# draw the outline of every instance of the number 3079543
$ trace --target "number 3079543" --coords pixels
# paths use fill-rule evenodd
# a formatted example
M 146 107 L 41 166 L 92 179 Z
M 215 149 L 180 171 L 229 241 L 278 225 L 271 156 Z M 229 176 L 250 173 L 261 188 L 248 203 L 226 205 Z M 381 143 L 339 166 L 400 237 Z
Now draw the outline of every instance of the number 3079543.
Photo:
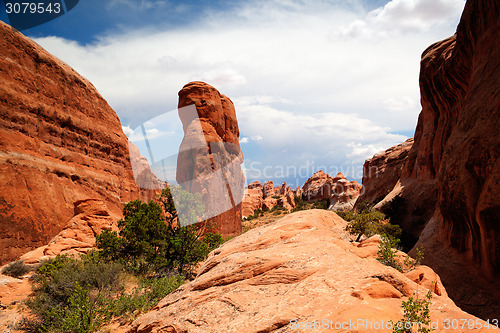
M 19 3 L 5 3 L 6 9 L 6 13 L 9 14 L 13 13 L 16 14 L 37 14 L 50 13 L 59 14 L 61 11 L 61 4 L 56 2 L 57 3 L 49 3 L 47 4 L 43 3 L 27 2 Z

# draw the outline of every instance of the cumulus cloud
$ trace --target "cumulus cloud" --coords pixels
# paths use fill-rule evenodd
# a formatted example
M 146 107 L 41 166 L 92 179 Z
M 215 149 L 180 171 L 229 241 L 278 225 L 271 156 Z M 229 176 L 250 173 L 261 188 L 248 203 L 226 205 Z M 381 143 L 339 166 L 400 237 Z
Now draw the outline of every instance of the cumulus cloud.
M 459 17 L 465 4 L 465 0 L 393 0 L 388 2 L 385 6 L 378 8 L 369 12 L 364 19 L 358 19 L 346 25 L 342 25 L 338 29 L 334 31 L 333 35 L 340 38 L 353 38 L 374 39 L 393 37 L 402 34 L 426 32 L 433 28 L 438 28 L 444 26 L 449 26 L 451 22 L 455 23 L 457 17 Z
M 235 101 L 245 159 L 265 165 L 297 164 L 314 160 L 340 164 L 358 163 L 378 149 L 384 149 L 407 138 L 392 133 L 414 130 L 419 110 L 419 93 L 418 78 L 420 54 L 429 44 L 454 34 L 464 0 L 392 0 L 380 8 L 370 11 L 365 10 L 360 1 L 317 1 L 287 0 L 273 1 L 253 0 L 235 3 L 227 8 L 207 11 L 197 23 L 177 28 L 123 30 L 100 37 L 97 43 L 83 45 L 57 37 L 37 38 L 37 42 L 73 67 L 92 82 L 117 112 L 127 131 L 154 117 L 176 108 L 178 91 L 189 81 L 205 80 Z M 121 2 L 142 7 L 161 6 L 162 1 L 143 1 L 115 0 L 109 4 Z M 283 149 L 290 158 L 282 155 Z

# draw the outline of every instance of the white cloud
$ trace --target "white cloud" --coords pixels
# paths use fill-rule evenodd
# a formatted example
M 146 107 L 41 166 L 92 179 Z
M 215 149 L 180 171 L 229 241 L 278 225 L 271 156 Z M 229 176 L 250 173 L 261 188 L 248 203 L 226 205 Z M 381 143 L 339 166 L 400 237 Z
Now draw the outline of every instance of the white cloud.
M 382 7 L 367 13 L 358 2 L 285 0 L 275 1 L 252 0 L 240 3 L 222 11 L 207 12 L 202 21 L 187 27 L 161 31 L 139 30 L 102 36 L 97 43 L 83 46 L 57 37 L 38 38 L 37 42 L 73 67 L 92 82 L 118 113 L 123 123 L 131 128 L 157 115 L 176 108 L 178 91 L 189 81 L 206 80 L 235 102 L 243 144 L 252 141 L 261 151 L 244 151 L 246 160 L 261 161 L 265 164 L 300 163 L 307 159 L 329 159 L 337 164 L 358 161 L 377 149 L 384 149 L 405 139 L 390 132 L 412 131 L 415 127 L 419 110 L 419 90 L 418 79 L 420 55 L 427 46 L 454 33 L 464 0 L 392 0 Z M 136 3 L 146 6 L 160 5 L 159 1 L 145 1 Z M 284 150 L 294 159 L 287 160 L 277 153 Z M 133 4 L 131 0 L 115 0 L 110 4 L 122 2 Z
M 241 144 L 245 144 L 249 142 L 249 138 L 248 137 L 244 137 L 239 140 L 239 141 Z
M 365 18 L 356 20 L 346 25 L 342 25 L 338 29 L 334 31 L 333 36 L 340 38 L 353 38 L 374 39 L 392 37 L 402 34 L 423 32 L 427 32 L 432 28 L 437 28 L 448 25 L 452 22 L 456 24 L 456 19 L 460 16 L 465 4 L 465 0 L 393 0 L 388 2 L 385 6 L 378 8 L 368 13 Z

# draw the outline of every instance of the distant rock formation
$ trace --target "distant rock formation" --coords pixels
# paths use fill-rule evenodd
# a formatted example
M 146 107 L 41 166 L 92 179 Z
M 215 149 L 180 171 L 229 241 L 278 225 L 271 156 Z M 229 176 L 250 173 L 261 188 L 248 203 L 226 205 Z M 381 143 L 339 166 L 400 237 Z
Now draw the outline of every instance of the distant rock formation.
M 20 259 L 27 264 L 38 263 L 46 259 L 53 258 L 59 254 L 74 255 L 78 256 L 86 253 L 95 247 L 96 237 L 105 230 L 111 230 L 118 231 L 116 222 L 120 217 L 112 214 L 101 199 L 86 199 L 74 203 L 74 217 L 69 220 L 63 230 L 45 245 L 22 255 Z
M 158 179 L 156 175 L 152 171 L 148 161 L 145 157 L 141 155 L 139 149 L 136 145 L 129 141 L 129 149 L 131 164 L 133 172 L 134 178 L 136 182 L 140 189 L 140 199 L 145 202 L 148 202 L 155 199 L 157 195 L 161 194 L 162 189 L 166 188 L 168 186 L 168 182 L 162 181 Z
M 219 248 L 212 252 L 200 268 L 195 279 L 187 283 L 166 297 L 151 311 L 141 316 L 132 323 L 129 333 L 168 332 L 216 333 L 221 332 L 299 332 L 298 325 L 305 329 L 307 323 L 329 324 L 328 331 L 377 332 L 389 332 L 388 326 L 380 327 L 391 320 L 395 322 L 402 318 L 401 303 L 416 292 L 422 297 L 429 289 L 433 292 L 430 313 L 431 320 L 440 322 L 437 332 L 447 332 L 442 320 L 469 320 L 478 326 L 486 323 L 459 309 L 447 295 L 439 277 L 429 267 L 423 266 L 404 274 L 375 260 L 378 248 L 376 239 L 370 239 L 360 244 L 351 243 L 344 230 L 346 223 L 333 212 L 322 210 L 307 210 L 291 214 L 275 222 L 249 231 L 225 243 Z M 313 332 L 323 331 L 316 325 L 310 327 Z M 349 321 L 360 324 L 349 327 Z M 490 331 L 485 329 L 477 329 L 478 333 Z
M 265 211 L 270 210 L 277 206 L 283 207 L 287 210 L 292 210 L 295 206 L 295 193 L 285 182 L 280 186 L 275 187 L 272 180 L 264 182 L 264 186 L 258 181 L 251 183 L 246 187 L 245 196 L 242 202 L 242 217 L 245 218 L 253 214 L 257 209 Z
M 10 261 L 39 246 L 44 245 L 61 231 L 74 212 L 73 202 L 89 198 L 101 198 L 112 214 L 121 215 L 122 203 L 139 198 L 139 190 L 135 183 L 129 157 L 127 138 L 122 130 L 120 122 L 116 114 L 89 81 L 82 77 L 66 64 L 51 55 L 38 45 L 9 26 L 0 21 L 0 244 L 0 264 Z
M 176 179 L 179 184 L 186 190 L 192 193 L 201 193 L 209 221 L 217 224 L 217 230 L 225 237 L 241 233 L 241 202 L 243 198 L 244 184 L 245 179 L 241 167 L 243 157 L 239 143 L 239 130 L 233 103 L 229 98 L 221 94 L 213 87 L 203 82 L 192 82 L 185 85 L 179 92 L 179 116 L 183 124 L 184 137 L 179 150 Z
M 322 170 L 320 170 L 312 175 L 305 183 L 302 188 L 302 196 L 305 202 L 310 202 L 327 200 L 330 209 L 339 210 L 351 210 L 361 192 L 362 186 L 356 181 L 348 181 L 344 175 L 340 172 L 333 178 Z
M 402 227 L 420 237 L 417 245 L 426 247 L 425 262 L 432 266 L 441 277 L 451 296 L 464 309 L 484 318 L 496 318 L 500 312 L 500 292 L 497 287 L 500 283 L 500 161 L 500 59 L 500 3 L 495 0 L 476 0 L 467 2 L 455 35 L 432 45 L 424 51 L 421 62 L 420 83 L 422 110 L 419 116 L 413 145 L 409 151 L 397 187 L 392 190 L 392 195 L 399 194 L 406 199 L 407 209 Z M 377 181 L 367 178 L 367 193 L 376 192 Z M 383 178 L 394 179 L 383 174 Z

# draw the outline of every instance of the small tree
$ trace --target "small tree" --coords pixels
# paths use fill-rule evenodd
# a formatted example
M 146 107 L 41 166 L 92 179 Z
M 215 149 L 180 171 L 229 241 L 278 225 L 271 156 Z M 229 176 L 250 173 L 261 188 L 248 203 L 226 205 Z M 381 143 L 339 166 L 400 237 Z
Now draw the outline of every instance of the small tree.
M 391 322 L 393 325 L 393 333 L 412 333 L 416 332 L 423 333 L 428 333 L 433 330 L 430 326 L 430 312 L 429 307 L 431 303 L 432 295 L 432 291 L 429 290 L 424 299 L 419 299 L 417 294 L 409 297 L 408 301 L 402 301 L 402 308 L 404 312 L 404 318 L 400 320 L 395 324 Z
M 212 249 L 220 244 L 220 236 L 218 241 L 214 243 L 214 237 L 210 237 L 209 242 L 203 241 L 203 235 L 216 227 L 205 222 L 196 224 L 199 218 L 204 212 L 204 208 L 201 202 L 201 197 L 184 191 L 178 187 L 173 187 L 177 203 L 180 207 L 179 211 L 176 208 L 170 187 L 164 189 L 156 202 L 144 203 L 138 200 L 128 203 L 124 209 L 124 218 L 118 222 L 120 233 L 106 231 L 97 237 L 97 245 L 104 257 L 121 261 L 131 270 L 145 273 L 154 270 L 157 274 L 175 269 L 182 273 L 189 274 L 191 266 L 204 258 Z M 182 219 L 187 225 L 182 227 L 179 222 L 178 211 L 182 212 Z

